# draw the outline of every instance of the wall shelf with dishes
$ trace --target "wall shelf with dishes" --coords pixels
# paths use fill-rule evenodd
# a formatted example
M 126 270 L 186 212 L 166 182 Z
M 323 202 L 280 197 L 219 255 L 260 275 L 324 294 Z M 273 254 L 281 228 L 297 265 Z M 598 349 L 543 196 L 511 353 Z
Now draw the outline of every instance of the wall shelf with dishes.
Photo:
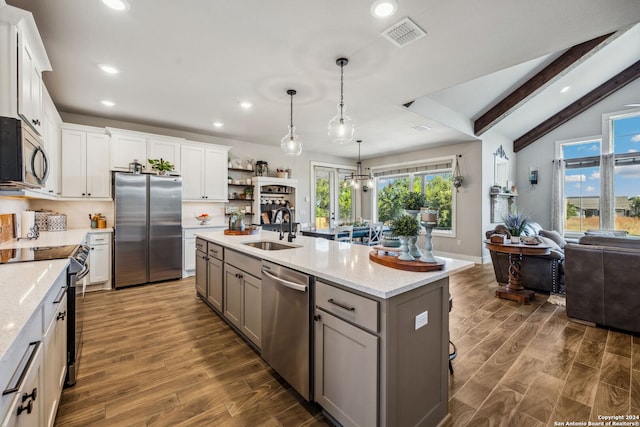
M 254 189 L 252 182 L 254 171 L 253 169 L 229 167 L 228 170 L 228 203 L 225 209 L 225 215 L 229 217 L 231 211 L 241 211 L 245 216 L 252 215 L 254 198 L 253 199 Z M 241 205 L 241 203 L 245 203 L 245 205 Z
M 253 220 L 253 224 L 268 224 L 282 221 L 287 222 L 290 220 L 295 222 L 295 209 L 297 205 L 297 180 L 288 178 L 266 177 L 253 177 L 252 184 L 254 185 L 253 206 L 254 215 Z M 277 210 L 284 207 L 290 208 L 293 218 L 289 219 L 285 211 L 279 211 Z

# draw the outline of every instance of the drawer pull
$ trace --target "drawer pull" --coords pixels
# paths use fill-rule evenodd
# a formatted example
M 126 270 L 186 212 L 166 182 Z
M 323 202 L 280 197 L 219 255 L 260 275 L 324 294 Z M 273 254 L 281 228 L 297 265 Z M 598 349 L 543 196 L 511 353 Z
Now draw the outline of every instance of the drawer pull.
M 26 409 L 27 413 L 27 414 L 31 414 L 33 406 L 33 400 L 29 400 L 27 403 L 27 404 L 19 406 L 17 409 L 17 414 L 18 416 L 22 414 Z M 24 395 L 23 398 L 24 400 Z
M 34 387 L 31 393 L 31 394 L 24 393 L 22 397 L 22 402 L 24 402 L 28 399 L 32 399 L 34 402 L 37 398 L 37 386 L 35 389 Z
M 63 298 L 66 292 L 67 292 L 67 288 L 66 287 L 62 287 L 59 293 L 56 297 L 53 302 L 53 304 L 59 304 Z
M 355 307 L 350 307 L 341 303 L 334 301 L 332 298 L 327 301 L 331 304 L 333 304 L 343 309 L 350 311 L 355 311 Z
M 5 395 L 17 392 L 21 387 L 27 372 L 29 369 L 32 363 L 38 349 L 42 341 L 36 341 L 30 343 L 28 347 L 33 347 L 29 355 L 28 360 L 18 378 L 16 383 L 14 387 L 6 389 L 2 392 L 2 395 Z M 29 351 L 29 348 L 26 350 Z

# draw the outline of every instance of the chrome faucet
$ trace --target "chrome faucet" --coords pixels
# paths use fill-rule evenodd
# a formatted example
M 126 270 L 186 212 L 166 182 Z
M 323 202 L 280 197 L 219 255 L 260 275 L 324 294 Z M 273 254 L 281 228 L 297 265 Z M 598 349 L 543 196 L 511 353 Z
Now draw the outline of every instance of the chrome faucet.
M 292 242 L 295 237 L 293 230 L 293 215 L 289 207 L 281 207 L 277 209 L 276 214 L 280 211 L 286 211 L 289 215 L 289 222 L 288 220 L 289 227 L 287 239 L 288 242 Z M 279 240 L 283 240 L 284 236 L 283 226 L 284 224 L 284 214 L 280 225 Z

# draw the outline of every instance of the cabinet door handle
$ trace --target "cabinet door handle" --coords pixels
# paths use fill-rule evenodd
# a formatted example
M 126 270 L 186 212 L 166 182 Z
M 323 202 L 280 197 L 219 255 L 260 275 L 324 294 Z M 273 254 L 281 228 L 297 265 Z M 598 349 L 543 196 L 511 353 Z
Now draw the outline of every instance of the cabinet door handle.
M 243 274 L 237 273 L 236 272 L 235 277 L 241 279 L 243 278 Z
M 30 394 L 24 393 L 22 397 L 22 402 L 24 402 L 28 399 L 32 399 L 32 401 L 35 401 L 37 398 L 37 387 L 33 388 L 31 393 Z
M 328 299 L 328 302 L 339 307 L 349 311 L 355 311 L 355 307 L 350 307 L 339 302 L 335 301 L 331 298 L 332 299 Z
M 17 408 L 17 414 L 18 416 L 22 414 L 26 409 L 27 413 L 27 414 L 31 414 L 33 406 L 33 400 L 29 400 L 26 405 L 22 405 Z
M 64 320 L 66 316 L 66 311 L 62 312 L 59 312 L 57 316 L 56 320 Z
M 15 385 L 11 388 L 5 389 L 2 393 L 2 395 L 5 395 L 17 392 L 21 387 L 27 372 L 29 369 L 32 363 L 36 353 L 41 343 L 41 341 L 30 342 L 27 351 L 29 351 L 29 348 L 33 347 L 29 356 L 28 360 L 19 376 Z
M 321 321 L 321 316 L 318 314 L 317 314 L 313 316 L 314 321 Z

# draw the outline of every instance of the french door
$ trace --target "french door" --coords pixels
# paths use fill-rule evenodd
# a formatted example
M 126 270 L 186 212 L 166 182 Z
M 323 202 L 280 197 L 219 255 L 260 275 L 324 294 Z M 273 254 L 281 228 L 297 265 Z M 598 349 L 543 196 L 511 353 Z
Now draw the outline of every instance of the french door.
M 313 225 L 318 229 L 324 229 L 333 227 L 337 221 L 342 222 L 349 221 L 353 221 L 354 215 L 354 192 L 350 186 L 344 188 L 343 184 L 345 177 L 349 175 L 351 171 L 337 167 L 329 166 L 313 165 L 314 199 L 314 211 L 312 215 Z

